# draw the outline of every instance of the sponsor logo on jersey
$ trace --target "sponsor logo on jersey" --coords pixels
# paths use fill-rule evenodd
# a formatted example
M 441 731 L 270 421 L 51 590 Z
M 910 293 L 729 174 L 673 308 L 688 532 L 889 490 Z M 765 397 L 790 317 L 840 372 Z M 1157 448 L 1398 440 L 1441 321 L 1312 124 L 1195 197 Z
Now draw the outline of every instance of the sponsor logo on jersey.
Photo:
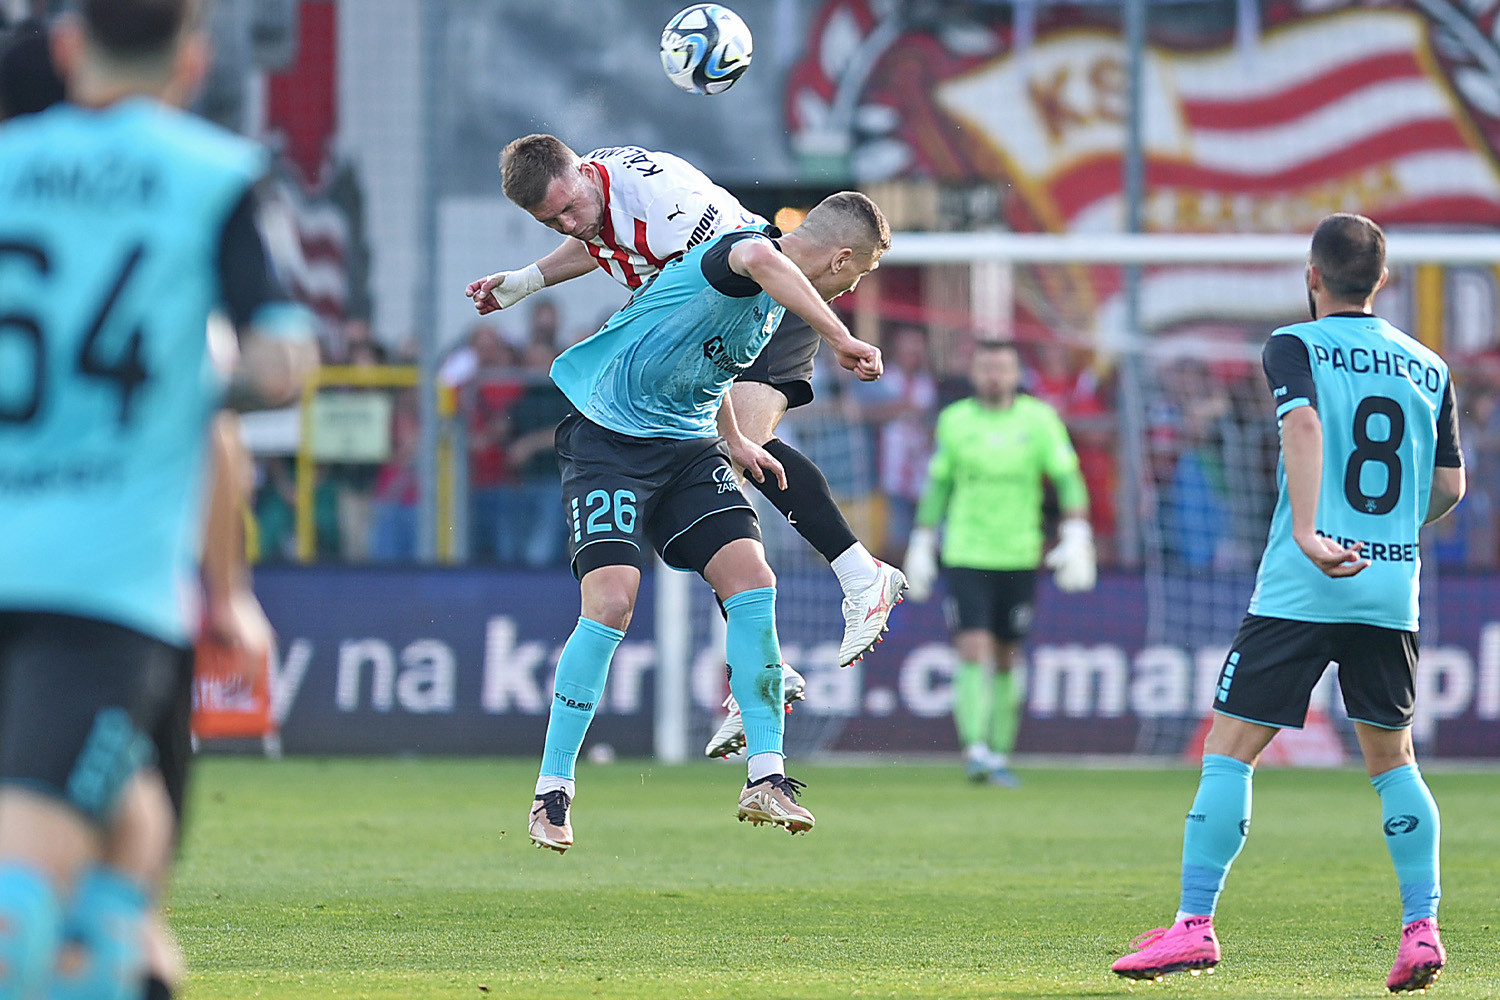
M 749 367 L 749 362 L 741 363 L 730 356 L 725 348 L 723 336 L 714 336 L 703 343 L 703 354 L 716 368 L 728 374 L 735 375 Z
M 714 468 L 713 479 L 718 485 L 718 493 L 722 494 L 729 491 L 740 492 L 739 480 L 732 467 L 725 465 Z
M 1419 555 L 1419 542 L 1401 543 L 1378 542 L 1363 540 L 1360 552 L 1361 557 L 1369 559 L 1373 562 L 1415 562 Z M 1319 535 L 1328 538 L 1345 547 L 1351 547 L 1361 540 L 1335 536 L 1319 531 Z M 1370 501 L 1365 505 L 1373 512 L 1374 501 Z
M 713 233 L 720 217 L 720 213 L 716 206 L 710 205 L 693 230 L 686 242 L 684 249 L 689 250 Z

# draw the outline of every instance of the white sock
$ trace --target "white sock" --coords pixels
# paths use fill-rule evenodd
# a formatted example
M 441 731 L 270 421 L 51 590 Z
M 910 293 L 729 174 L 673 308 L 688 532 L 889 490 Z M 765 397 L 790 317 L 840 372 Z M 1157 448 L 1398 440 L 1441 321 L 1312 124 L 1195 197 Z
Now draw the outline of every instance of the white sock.
M 1008 755 L 1003 753 L 992 753 L 990 757 L 990 763 L 992 767 L 999 768 L 1008 768 Z
M 575 796 L 576 783 L 574 779 L 568 779 L 556 776 L 541 775 L 536 784 L 535 795 L 540 796 L 552 791 L 560 789 L 566 793 L 571 801 Z
M 857 542 L 833 559 L 830 564 L 838 579 L 846 595 L 851 595 L 872 585 L 878 577 L 879 567 L 871 554 L 861 543 Z
M 763 752 L 750 757 L 748 761 L 748 783 L 753 783 L 769 776 L 779 774 L 784 774 L 784 755 L 773 752 Z
M 982 764 L 988 766 L 991 759 L 991 752 L 986 744 L 980 742 L 971 744 L 967 747 L 966 754 L 969 761 Z

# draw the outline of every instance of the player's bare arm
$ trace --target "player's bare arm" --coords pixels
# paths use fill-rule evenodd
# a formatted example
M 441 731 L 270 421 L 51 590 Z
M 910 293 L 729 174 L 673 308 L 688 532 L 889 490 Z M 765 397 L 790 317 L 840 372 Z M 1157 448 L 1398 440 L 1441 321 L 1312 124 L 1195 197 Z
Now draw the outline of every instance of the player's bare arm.
M 1306 556 L 1326 575 L 1337 578 L 1356 575 L 1370 565 L 1369 560 L 1360 558 L 1361 542 L 1350 547 L 1342 546 L 1316 531 L 1316 519 L 1322 472 L 1322 425 L 1316 411 L 1308 405 L 1290 410 L 1282 419 L 1281 437 L 1288 498 L 1292 510 L 1293 538 Z
M 784 254 L 762 240 L 742 240 L 729 252 L 728 263 L 733 271 L 754 281 L 779 303 L 808 322 L 836 355 L 842 367 L 853 372 L 863 381 L 874 381 L 883 373 L 883 361 L 878 348 L 855 338 L 801 271 Z
M 496 272 L 466 285 L 465 295 L 473 300 L 478 313 L 483 316 L 511 306 L 542 288 L 558 284 L 584 275 L 596 269 L 598 265 L 582 241 L 569 237 L 556 249 L 527 267 L 517 271 Z
M 764 483 L 766 473 L 771 472 L 782 490 L 787 490 L 787 480 L 783 465 L 759 444 L 746 435 L 740 430 L 730 394 L 726 394 L 722 399 L 717 418 L 717 426 L 729 449 L 731 460 L 741 475 L 749 474 L 757 483 Z
M 274 633 L 251 587 L 243 533 L 242 508 L 253 486 L 254 475 L 248 454 L 240 440 L 237 417 L 230 413 L 221 413 L 216 419 L 211 435 L 213 470 L 204 527 L 202 570 L 208 638 L 240 653 L 240 663 L 247 676 L 264 668 Z
M 1434 471 L 1428 505 L 1423 524 L 1428 524 L 1440 519 L 1452 510 L 1463 497 L 1466 491 L 1466 473 L 1463 467 L 1438 467 Z
M 229 379 L 224 405 L 238 412 L 287 406 L 298 400 L 304 384 L 315 374 L 319 364 L 316 344 L 309 338 L 293 338 L 257 330 L 254 326 L 240 342 L 240 360 Z

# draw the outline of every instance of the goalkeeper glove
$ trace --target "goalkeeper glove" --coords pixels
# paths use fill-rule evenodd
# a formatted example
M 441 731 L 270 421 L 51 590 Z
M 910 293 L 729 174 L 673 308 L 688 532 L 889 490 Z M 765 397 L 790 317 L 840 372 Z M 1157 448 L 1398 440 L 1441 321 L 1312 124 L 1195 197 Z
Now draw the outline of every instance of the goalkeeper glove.
M 509 308 L 531 294 L 541 290 L 545 285 L 545 280 L 538 266 L 534 263 L 518 271 L 497 272 L 484 279 L 481 295 L 476 297 L 476 303 L 486 294 L 493 298 L 501 309 Z M 493 286 L 486 288 L 492 281 L 496 282 Z
M 1095 585 L 1097 578 L 1096 560 L 1091 528 L 1088 522 L 1082 517 L 1072 517 L 1063 521 L 1059 528 L 1059 543 L 1045 558 L 1045 564 L 1054 571 L 1054 581 L 1059 589 L 1067 592 L 1090 591 Z
M 926 601 L 930 596 L 938 573 L 936 529 L 928 527 L 916 527 L 910 533 L 908 547 L 902 569 L 908 584 L 908 594 L 916 602 Z

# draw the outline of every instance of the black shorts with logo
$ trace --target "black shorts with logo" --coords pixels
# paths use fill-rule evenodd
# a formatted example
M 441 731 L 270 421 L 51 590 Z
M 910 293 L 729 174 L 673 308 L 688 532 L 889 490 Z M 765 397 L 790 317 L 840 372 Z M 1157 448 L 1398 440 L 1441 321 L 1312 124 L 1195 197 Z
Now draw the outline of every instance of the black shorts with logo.
M 1213 707 L 1216 711 L 1243 720 L 1279 728 L 1302 728 L 1313 689 L 1331 661 L 1338 664 L 1339 683 L 1349 718 L 1387 729 L 1404 729 L 1412 724 L 1414 703 L 1414 674 L 1418 653 L 1418 633 L 1356 623 L 1319 623 L 1246 615 L 1220 674 Z
M 609 430 L 574 412 L 559 424 L 556 441 L 573 572 L 578 578 L 603 565 L 644 565 L 648 543 L 672 567 L 700 572 L 722 545 L 740 538 L 761 539 L 754 510 L 744 498 L 722 439 L 637 438 Z
M 107 824 L 120 791 L 137 770 L 154 762 L 150 735 L 165 722 L 182 679 L 183 649 L 114 623 L 48 612 L 0 611 L 0 781 L 56 795 L 99 824 Z
M 942 570 L 947 592 L 944 608 L 950 629 L 954 631 L 985 630 L 1004 642 L 1018 641 L 1028 634 L 1033 624 L 1036 575 L 1034 570 L 992 570 L 946 566 Z
M 737 376 L 737 381 L 763 382 L 771 385 L 786 395 L 788 408 L 795 408 L 811 402 L 814 397 L 812 382 L 815 357 L 822 340 L 806 321 L 788 311 L 769 341 L 751 365 Z

